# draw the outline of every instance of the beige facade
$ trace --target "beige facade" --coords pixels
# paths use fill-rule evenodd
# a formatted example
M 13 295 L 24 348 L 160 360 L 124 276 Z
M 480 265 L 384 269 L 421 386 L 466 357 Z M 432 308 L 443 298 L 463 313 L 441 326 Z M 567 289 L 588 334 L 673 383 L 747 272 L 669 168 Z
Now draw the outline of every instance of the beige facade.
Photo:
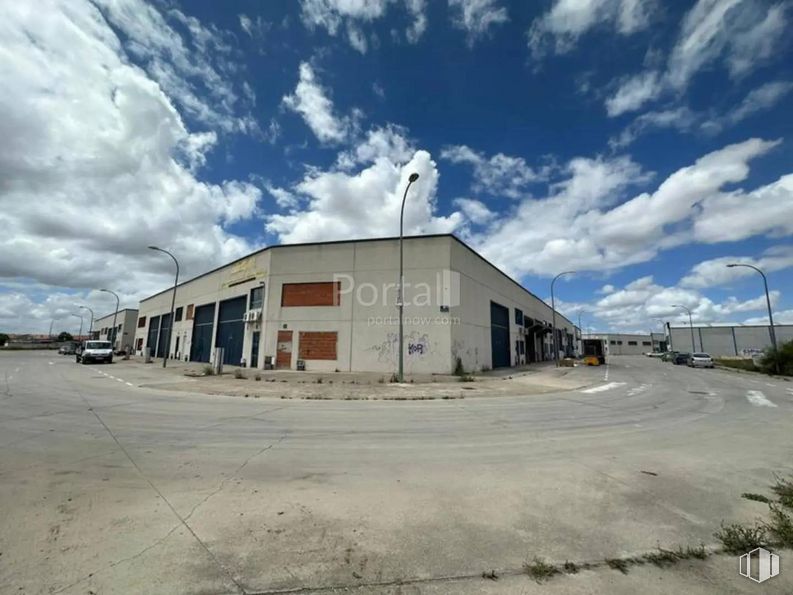
M 666 351 L 665 335 L 658 333 L 636 334 L 604 333 L 599 334 L 585 334 L 583 338 L 597 338 L 605 340 L 608 356 L 631 355 L 640 355 L 654 351 Z
M 399 252 L 399 239 L 385 239 L 273 246 L 179 285 L 176 295 L 176 316 L 168 354 L 183 360 L 210 361 L 215 347 L 225 347 L 224 363 L 264 368 L 266 362 L 290 369 L 394 372 L 398 357 L 398 326 L 397 291 Z M 552 359 L 551 308 L 452 235 L 410 237 L 404 240 L 405 301 L 404 312 L 405 373 L 451 373 L 459 358 L 465 370 L 471 371 Z M 148 346 L 155 357 L 163 355 L 167 341 L 172 291 L 167 290 L 141 301 L 135 347 L 139 353 Z M 557 314 L 561 351 L 573 353 L 575 326 L 565 318 Z
M 115 312 L 109 314 L 94 320 L 93 327 L 93 333 L 96 338 L 100 340 L 108 340 L 112 341 L 115 336 L 114 350 L 129 349 L 133 347 L 138 317 L 138 310 L 134 309 L 120 309 L 115 317 L 115 335 L 113 332 L 114 316 Z
M 692 350 L 692 334 L 689 325 L 674 326 L 670 328 L 671 349 L 682 352 L 703 351 L 714 357 L 750 357 L 760 353 L 771 345 L 770 330 L 768 325 L 711 324 L 693 326 L 694 345 Z M 775 332 L 778 344 L 793 340 L 793 325 L 775 325 Z

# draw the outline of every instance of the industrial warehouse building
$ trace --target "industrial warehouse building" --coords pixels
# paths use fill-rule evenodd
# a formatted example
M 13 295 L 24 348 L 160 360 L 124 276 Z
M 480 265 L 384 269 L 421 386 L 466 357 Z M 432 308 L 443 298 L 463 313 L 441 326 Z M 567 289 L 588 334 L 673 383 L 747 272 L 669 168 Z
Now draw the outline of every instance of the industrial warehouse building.
M 397 290 L 399 255 L 399 238 L 272 246 L 178 285 L 171 343 L 166 345 L 171 319 L 171 288 L 141 301 L 134 345 L 139 354 L 147 347 L 155 358 L 166 355 L 187 361 L 210 362 L 216 347 L 224 348 L 223 363 L 263 368 L 393 372 L 398 362 L 398 327 Z M 550 307 L 451 234 L 404 238 L 405 306 L 405 373 L 453 373 L 458 357 L 466 372 L 512 366 L 553 359 L 552 312 Z M 573 355 L 576 336 L 574 324 L 557 313 L 557 337 L 562 355 Z
M 600 339 L 604 340 L 608 356 L 619 355 L 641 355 L 648 352 L 653 352 L 666 351 L 667 343 L 665 334 L 659 333 L 633 334 L 603 333 L 598 334 L 585 334 L 584 338 Z
M 117 311 L 117 316 L 115 312 L 94 320 L 93 327 L 93 338 L 100 340 L 107 340 L 114 343 L 113 347 L 117 350 L 125 349 L 130 352 L 133 346 L 138 315 L 138 310 L 126 308 Z M 115 316 L 115 333 L 114 330 L 114 314 Z
M 682 352 L 705 352 L 714 357 L 750 357 L 760 353 L 771 345 L 770 327 L 766 325 L 715 324 L 697 325 L 693 326 L 694 344 L 692 348 L 692 340 L 691 329 L 689 325 L 669 326 L 670 349 Z M 778 344 L 793 340 L 793 325 L 775 325 L 774 328 Z

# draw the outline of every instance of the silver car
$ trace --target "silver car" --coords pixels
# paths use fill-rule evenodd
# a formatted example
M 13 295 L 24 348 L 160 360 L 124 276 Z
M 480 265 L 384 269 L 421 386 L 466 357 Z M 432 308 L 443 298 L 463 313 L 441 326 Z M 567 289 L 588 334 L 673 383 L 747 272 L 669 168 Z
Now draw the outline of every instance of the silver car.
M 713 360 L 709 354 L 705 353 L 693 353 L 690 357 L 688 363 L 688 367 L 694 367 L 713 368 L 714 364 Z

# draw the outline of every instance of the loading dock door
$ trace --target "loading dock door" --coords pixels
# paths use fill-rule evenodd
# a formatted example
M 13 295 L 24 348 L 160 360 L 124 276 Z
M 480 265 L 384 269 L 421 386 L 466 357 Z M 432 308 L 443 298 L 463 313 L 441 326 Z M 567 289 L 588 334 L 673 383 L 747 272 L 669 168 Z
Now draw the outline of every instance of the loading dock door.
M 509 367 L 510 363 L 509 313 L 508 308 L 491 301 L 490 305 L 491 321 L 491 338 L 492 368 Z
M 215 346 L 224 348 L 223 364 L 239 366 L 243 355 L 244 322 L 243 318 L 247 304 L 247 296 L 240 297 L 222 301 L 219 306 L 218 325 Z
M 150 317 L 146 345 L 150 350 L 150 355 L 155 356 L 157 348 L 160 319 L 159 315 L 158 316 Z
M 198 362 L 209 362 L 210 360 L 215 312 L 215 303 L 195 307 L 194 316 L 190 355 L 190 360 Z
M 165 344 L 170 340 L 169 334 L 171 314 L 172 313 L 162 314 L 161 320 L 162 319 L 158 342 L 157 345 L 157 357 L 168 357 L 168 351 L 170 346 Z

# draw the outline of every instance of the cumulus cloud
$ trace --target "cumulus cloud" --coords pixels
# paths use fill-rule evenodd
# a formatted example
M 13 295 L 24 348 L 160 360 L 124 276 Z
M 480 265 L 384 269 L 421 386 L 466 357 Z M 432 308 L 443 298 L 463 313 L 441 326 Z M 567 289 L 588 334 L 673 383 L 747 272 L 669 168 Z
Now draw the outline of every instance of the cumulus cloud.
M 737 78 L 778 54 L 777 50 L 784 42 L 782 34 L 787 25 L 788 4 L 783 3 L 775 4 L 761 3 L 750 0 L 699 0 L 683 18 L 676 42 L 670 53 L 663 73 L 651 70 L 622 80 L 613 94 L 606 99 L 605 104 L 609 117 L 639 109 L 645 104 L 669 93 L 679 93 L 685 90 L 694 76 L 702 70 L 715 64 L 723 64 L 731 77 Z
M 473 190 L 496 196 L 506 196 L 510 198 L 517 198 L 525 196 L 527 186 L 538 181 L 547 180 L 548 170 L 537 172 L 530 167 L 523 158 L 498 153 L 489 158 L 465 145 L 445 146 L 441 153 L 441 158 L 456 164 L 467 164 L 472 166 L 474 175 Z
M 647 28 L 656 9 L 654 1 L 630 0 L 554 0 L 550 10 L 533 21 L 528 33 L 529 47 L 535 60 L 550 52 L 561 54 L 568 52 L 575 46 L 581 36 L 597 27 L 611 27 L 622 35 L 629 35 Z
M 489 34 L 490 29 L 495 26 L 510 21 L 506 8 L 500 6 L 498 0 L 449 0 L 449 7 L 452 17 L 452 24 L 457 28 L 466 32 L 469 45 L 473 45 L 477 40 Z
M 299 80 L 293 93 L 283 97 L 283 103 L 286 107 L 300 115 L 320 142 L 333 143 L 338 143 L 347 139 L 355 125 L 355 113 L 351 116 L 340 116 L 334 113 L 334 107 L 326 89 L 318 80 L 312 66 L 306 62 L 302 62 L 299 68 Z
M 586 270 L 609 270 L 652 259 L 659 252 L 694 240 L 712 242 L 736 239 L 731 233 L 734 227 L 750 223 L 737 232 L 740 237 L 788 229 L 788 221 L 793 221 L 793 203 L 784 182 L 756 189 L 749 196 L 765 201 L 763 209 L 750 202 L 742 206 L 743 195 L 720 192 L 723 186 L 745 180 L 749 172 L 749 161 L 772 150 L 779 142 L 751 139 L 707 154 L 691 165 L 680 169 L 661 182 L 654 192 L 644 192 L 624 201 L 626 190 L 632 186 L 647 183 L 650 178 L 639 166 L 626 157 L 607 159 L 574 159 L 567 166 L 568 180 L 551 185 L 549 195 L 540 199 L 527 198 L 484 232 L 474 235 L 472 241 L 490 260 L 516 275 L 531 274 L 551 275 L 563 269 Z M 776 194 L 776 200 L 769 199 L 768 194 Z
M 71 1 L 53 2 L 45 12 L 25 3 L 4 3 L 0 20 L 0 77 L 6 84 L 0 98 L 0 192 L 3 208 L 0 212 L 0 228 L 13 231 L 0 238 L 0 277 L 84 291 L 89 288 L 110 287 L 129 297 L 130 303 L 167 285 L 172 276 L 172 265 L 146 249 L 147 244 L 158 244 L 178 253 L 185 275 L 195 274 L 252 250 L 250 243 L 226 230 L 230 224 L 252 217 L 262 194 L 254 185 L 236 180 L 208 184 L 197 177 L 205 156 L 217 140 L 214 131 L 190 132 L 177 108 L 183 97 L 172 100 L 168 85 L 128 60 L 124 44 L 151 42 L 147 47 L 134 50 L 178 74 L 185 68 L 198 68 L 190 77 L 207 76 L 206 84 L 215 84 L 217 73 L 208 72 L 198 56 L 191 67 L 183 64 L 183 49 L 148 4 L 134 15 L 127 13 L 138 4 L 119 2 L 100 10 L 91 2 Z M 202 28 L 183 14 L 184 25 L 193 30 L 195 51 L 218 49 L 211 30 Z M 225 130 L 222 102 L 206 105 L 219 116 L 206 119 Z M 117 27 L 127 31 L 124 43 L 115 32 Z
M 386 156 L 377 157 L 372 164 L 356 172 L 350 172 L 334 169 L 328 171 L 312 170 L 294 188 L 295 192 L 308 198 L 308 203 L 305 209 L 269 216 L 267 230 L 277 235 L 282 243 L 392 236 L 398 235 L 400 210 L 404 191 L 411 173 L 419 173 L 420 179 L 412 185 L 405 207 L 405 234 L 448 233 L 459 227 L 465 219 L 457 212 L 445 217 L 435 215 L 435 203 L 439 173 L 436 165 L 428 152 L 418 149 L 406 163 L 395 162 Z
M 702 289 L 731 284 L 737 280 L 749 277 L 759 276 L 757 272 L 747 267 L 740 267 L 728 268 L 726 264 L 735 263 L 749 264 L 758 267 L 767 274 L 793 267 L 793 246 L 780 245 L 766 250 L 761 257 L 757 259 L 745 256 L 726 256 L 701 262 L 694 266 L 687 275 L 682 278 L 680 282 L 682 286 Z

